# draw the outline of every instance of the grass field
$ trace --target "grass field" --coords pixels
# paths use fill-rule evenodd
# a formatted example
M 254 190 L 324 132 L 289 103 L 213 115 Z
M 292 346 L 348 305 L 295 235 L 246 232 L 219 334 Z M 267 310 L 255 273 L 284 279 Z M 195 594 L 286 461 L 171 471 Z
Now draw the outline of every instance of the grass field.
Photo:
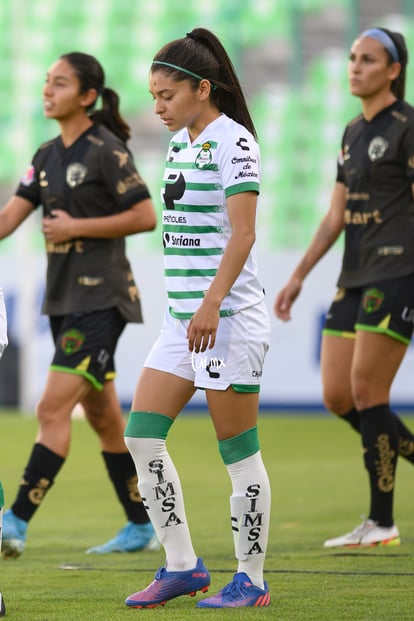
M 127 595 L 146 586 L 164 560 L 162 551 L 100 557 L 85 555 L 86 548 L 109 539 L 126 522 L 105 474 L 96 438 L 83 420 L 74 421 L 71 453 L 57 481 L 30 525 L 26 551 L 18 560 L 0 561 L 0 585 L 7 607 L 7 619 L 18 621 L 119 621 L 145 617 L 157 620 L 184 621 L 235 619 L 270 619 L 280 621 L 410 621 L 414 618 L 414 467 L 401 459 L 398 468 L 395 515 L 402 537 L 402 546 L 348 551 L 323 550 L 323 539 L 344 533 L 356 526 L 368 507 L 367 475 L 363 469 L 359 438 L 347 425 L 327 415 L 313 416 L 272 416 L 265 414 L 259 424 L 262 450 L 272 484 L 272 520 L 265 578 L 269 583 L 273 602 L 268 609 L 210 610 L 195 609 L 195 598 L 181 597 L 160 608 L 149 610 L 128 609 L 123 602 Z M 180 472 L 186 499 L 187 512 L 197 553 L 203 558 L 212 575 L 211 594 L 228 582 L 235 570 L 229 514 L 230 483 L 219 456 L 209 417 L 184 413 L 172 428 L 169 441 L 170 451 Z M 6 506 L 11 503 L 34 439 L 36 422 L 31 418 L 0 412 L 0 476 L 5 490 Z M 408 424 L 414 427 L 414 419 L 407 417 Z

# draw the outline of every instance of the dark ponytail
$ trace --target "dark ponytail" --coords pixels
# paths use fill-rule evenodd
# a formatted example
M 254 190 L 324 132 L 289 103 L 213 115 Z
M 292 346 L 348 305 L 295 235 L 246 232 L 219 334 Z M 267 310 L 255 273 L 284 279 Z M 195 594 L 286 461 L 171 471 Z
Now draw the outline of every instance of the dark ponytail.
M 119 107 L 120 100 L 118 94 L 112 89 L 105 86 L 105 76 L 103 68 L 96 58 L 90 55 L 79 52 L 70 52 L 62 55 L 60 58 L 66 60 L 73 68 L 79 80 L 81 93 L 86 92 L 90 89 L 96 90 L 97 94 L 97 98 L 88 109 L 89 114 L 94 123 L 104 125 L 124 142 L 128 141 L 131 135 L 130 127 L 120 114 Z M 103 105 L 101 109 L 95 110 L 96 102 L 99 96 L 101 96 Z
M 90 118 L 97 124 L 103 124 L 123 141 L 126 142 L 130 139 L 131 133 L 130 128 L 119 112 L 119 96 L 112 88 L 104 87 L 101 94 L 102 102 L 102 108 L 94 111 L 90 114 Z
M 154 57 L 150 72 L 162 71 L 170 75 L 177 81 L 187 80 L 193 83 L 196 89 L 201 79 L 208 79 L 212 86 L 210 98 L 220 111 L 242 125 L 256 137 L 258 137 L 246 103 L 244 95 L 233 65 L 225 49 L 218 38 L 209 30 L 202 28 L 195 28 L 184 37 L 173 41 L 165 45 Z M 167 63 L 167 65 L 157 63 Z M 180 71 L 180 67 L 185 71 Z

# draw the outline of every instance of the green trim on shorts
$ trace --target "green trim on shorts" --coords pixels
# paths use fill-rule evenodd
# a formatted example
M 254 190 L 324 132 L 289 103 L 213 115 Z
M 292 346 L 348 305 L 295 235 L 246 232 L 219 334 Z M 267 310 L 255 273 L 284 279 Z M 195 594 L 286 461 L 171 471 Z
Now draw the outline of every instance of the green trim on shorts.
M 351 339 L 355 339 L 356 334 L 353 332 L 344 331 L 331 329 L 323 329 L 321 333 L 325 336 L 334 336 Z
M 253 385 L 235 384 L 231 384 L 231 386 L 235 392 L 240 393 L 259 393 L 260 391 L 260 385 L 258 384 Z
M 55 365 L 51 365 L 49 370 L 60 372 L 81 376 L 91 383 L 94 388 L 99 391 L 103 389 L 103 384 L 98 381 L 94 376 L 87 372 L 72 368 Z
M 221 456 L 225 465 L 229 465 L 242 460 L 258 452 L 259 450 L 259 443 L 257 425 L 231 438 L 224 440 L 219 440 L 218 444 Z
M 358 330 L 386 335 L 406 345 L 410 344 L 411 339 L 404 337 L 396 332 L 387 328 L 379 326 L 370 326 L 363 324 L 356 324 L 355 327 Z
M 166 439 L 168 432 L 174 421 L 175 420 L 163 414 L 147 411 L 132 411 L 129 415 L 128 422 L 124 434 L 125 437 L 150 438 Z
M 190 319 L 194 316 L 195 312 L 178 312 L 173 310 L 172 307 L 169 307 L 169 312 L 173 318 L 181 320 L 186 320 Z M 220 318 L 233 316 L 235 314 L 233 310 L 231 309 L 225 309 L 219 311 L 219 316 Z

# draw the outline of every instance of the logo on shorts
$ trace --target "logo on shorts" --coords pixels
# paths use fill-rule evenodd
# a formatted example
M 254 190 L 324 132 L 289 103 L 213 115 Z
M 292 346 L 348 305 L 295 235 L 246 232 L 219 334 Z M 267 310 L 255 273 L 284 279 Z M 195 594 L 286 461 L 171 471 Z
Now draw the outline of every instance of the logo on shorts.
M 378 311 L 382 304 L 384 299 L 384 294 L 381 290 L 375 289 L 370 289 L 365 292 L 363 299 L 363 308 L 367 314 L 369 314 Z
M 414 309 L 409 307 L 405 306 L 402 312 L 401 316 L 404 321 L 410 322 L 414 324 Z
M 193 370 L 196 371 L 200 369 L 205 369 L 211 379 L 220 379 L 220 374 L 217 370 L 227 367 L 223 359 L 215 357 L 209 359 L 207 356 L 201 357 L 196 357 L 194 350 L 191 355 L 191 361 Z
M 78 352 L 81 348 L 85 340 L 85 335 L 79 332 L 78 330 L 72 329 L 65 333 L 62 338 L 61 343 L 61 348 L 64 353 L 68 355 Z

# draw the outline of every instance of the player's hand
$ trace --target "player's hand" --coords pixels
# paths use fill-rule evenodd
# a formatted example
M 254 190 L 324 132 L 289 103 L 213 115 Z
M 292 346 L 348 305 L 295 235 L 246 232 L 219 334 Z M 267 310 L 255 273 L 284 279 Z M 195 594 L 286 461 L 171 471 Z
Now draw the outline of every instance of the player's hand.
M 301 291 L 302 283 L 298 280 L 290 280 L 287 284 L 278 294 L 275 299 L 274 308 L 275 315 L 280 319 L 284 321 L 289 321 L 291 318 L 291 307 Z
M 207 348 L 211 349 L 214 347 L 220 316 L 219 308 L 209 304 L 204 300 L 200 307 L 193 316 L 189 323 L 187 334 L 189 351 L 194 351 L 197 353 L 206 351 Z
M 67 212 L 57 209 L 52 211 L 51 210 L 51 215 L 42 219 L 42 231 L 47 241 L 54 243 L 62 243 L 68 241 L 74 237 L 73 232 L 73 224 L 74 220 Z

